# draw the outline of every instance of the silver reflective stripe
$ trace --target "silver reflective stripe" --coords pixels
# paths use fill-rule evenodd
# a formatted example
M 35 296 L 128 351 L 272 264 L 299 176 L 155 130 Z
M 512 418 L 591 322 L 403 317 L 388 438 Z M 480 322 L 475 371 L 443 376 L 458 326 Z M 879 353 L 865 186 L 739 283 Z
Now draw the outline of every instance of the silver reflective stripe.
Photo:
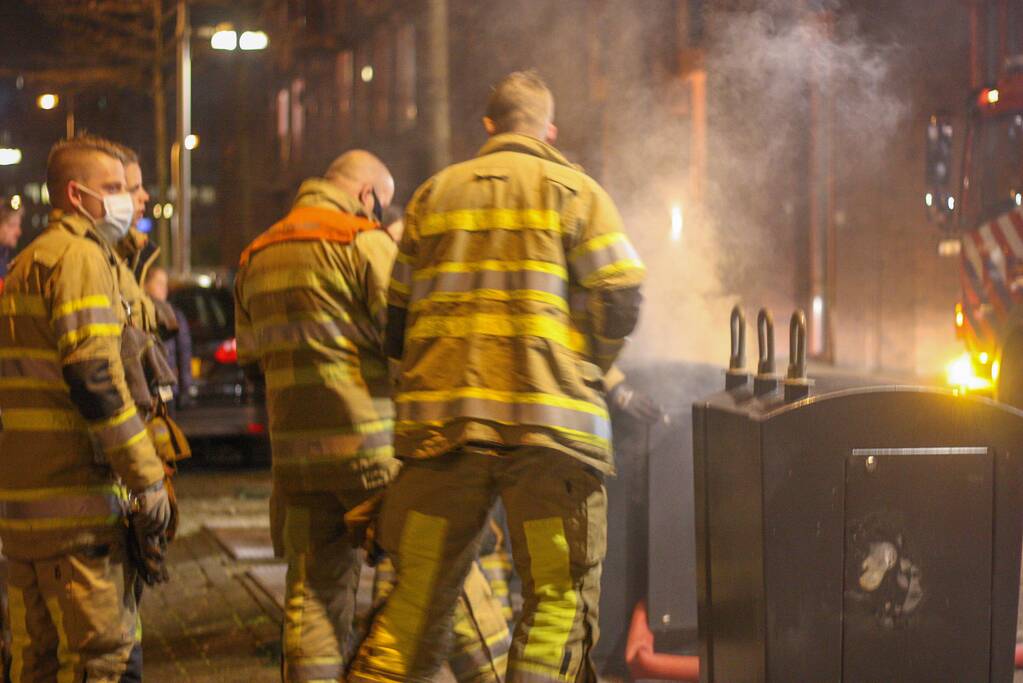
M 123 446 L 134 437 L 144 432 L 145 428 L 141 418 L 136 414 L 122 422 L 111 426 L 90 430 L 105 453 Z
M 263 352 L 278 350 L 296 350 L 317 346 L 335 347 L 344 343 L 338 340 L 343 339 L 360 346 L 367 346 L 368 342 L 355 326 L 342 320 L 322 321 L 301 320 L 258 328 L 255 333 L 257 347 Z
M 440 273 L 429 279 L 413 282 L 413 300 L 424 298 L 433 292 L 466 292 L 478 289 L 493 289 L 506 291 L 527 289 L 547 292 L 567 299 L 568 291 L 568 282 L 554 274 L 530 270 L 506 271 L 480 270 L 482 271 L 464 273 L 454 272 Z
M 119 516 L 124 513 L 122 502 L 115 494 L 70 494 L 62 496 L 28 501 L 0 501 L 0 518 L 25 520 L 34 519 L 64 519 L 84 517 Z
M 327 458 L 369 456 L 375 455 L 382 449 L 390 448 L 393 441 L 393 421 L 387 420 L 387 429 L 364 434 L 352 432 L 341 434 L 313 434 L 279 435 L 271 427 L 271 439 L 274 459 L 314 460 Z
M 42 380 L 57 382 L 63 381 L 61 365 L 55 361 L 31 358 L 0 358 L 0 377 L 29 377 Z
M 639 261 L 639 256 L 624 234 L 621 239 L 613 242 L 604 247 L 588 252 L 581 253 L 571 260 L 575 275 L 578 280 L 583 280 L 601 268 L 620 261 Z
M 402 284 L 409 285 L 412 281 L 413 268 L 411 264 L 404 263 L 400 260 L 396 260 L 392 272 L 392 279 Z
M 87 308 L 72 312 L 57 319 L 53 324 L 59 338 L 85 325 L 98 323 L 103 324 L 119 324 L 120 322 L 114 310 L 108 306 L 100 308 Z
M 561 427 L 594 435 L 607 440 L 611 439 L 611 424 L 607 417 L 561 407 L 532 403 L 515 403 L 472 397 L 461 397 L 445 401 L 429 402 L 410 401 L 396 403 L 398 421 L 428 422 L 460 417 L 492 420 L 505 423 Z
M 332 681 L 339 680 L 344 673 L 344 668 L 340 661 L 337 663 L 303 664 L 299 663 L 288 663 L 288 680 L 298 683 L 302 682 L 323 681 Z

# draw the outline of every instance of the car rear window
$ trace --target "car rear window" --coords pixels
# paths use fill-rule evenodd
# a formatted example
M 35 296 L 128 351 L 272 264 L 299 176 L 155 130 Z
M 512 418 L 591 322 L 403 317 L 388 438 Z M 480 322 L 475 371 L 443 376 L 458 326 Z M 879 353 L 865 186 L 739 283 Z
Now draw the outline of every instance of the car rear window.
M 224 288 L 211 288 L 189 287 L 173 292 L 169 297 L 172 303 L 182 310 L 189 324 L 193 340 L 197 342 L 225 339 L 234 336 L 234 306 L 231 290 Z

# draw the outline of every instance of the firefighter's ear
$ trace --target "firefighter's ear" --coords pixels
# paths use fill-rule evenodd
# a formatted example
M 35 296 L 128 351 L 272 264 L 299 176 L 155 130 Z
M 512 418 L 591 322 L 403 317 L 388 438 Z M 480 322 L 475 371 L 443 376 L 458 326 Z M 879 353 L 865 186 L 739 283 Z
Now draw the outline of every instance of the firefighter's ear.
M 558 133 L 558 129 L 556 125 L 552 123 L 548 123 L 547 128 L 545 140 L 548 144 L 554 144 L 557 138 Z
M 483 126 L 486 132 L 490 136 L 494 136 L 497 132 L 497 128 L 494 122 L 490 117 L 484 116 L 482 119 Z

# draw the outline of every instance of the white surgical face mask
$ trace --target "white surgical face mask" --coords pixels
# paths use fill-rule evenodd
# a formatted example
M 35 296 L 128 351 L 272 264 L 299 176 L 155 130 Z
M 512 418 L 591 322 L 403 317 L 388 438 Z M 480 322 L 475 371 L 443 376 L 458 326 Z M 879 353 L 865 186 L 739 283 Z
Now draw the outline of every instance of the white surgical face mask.
M 86 193 L 102 201 L 105 214 L 100 220 L 93 217 L 82 207 L 83 213 L 92 220 L 98 232 L 111 245 L 115 245 L 126 236 L 133 223 L 134 215 L 134 203 L 130 193 L 124 192 L 113 194 L 101 195 L 83 185 L 79 184 L 79 188 Z

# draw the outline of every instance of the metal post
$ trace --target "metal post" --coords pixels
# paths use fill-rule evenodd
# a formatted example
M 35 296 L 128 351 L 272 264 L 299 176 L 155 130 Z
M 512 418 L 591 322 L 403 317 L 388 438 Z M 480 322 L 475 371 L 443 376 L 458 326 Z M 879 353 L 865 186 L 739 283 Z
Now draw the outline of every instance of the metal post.
M 191 242 L 190 200 L 191 178 L 190 153 L 185 144 L 185 139 L 191 132 L 191 74 L 190 33 L 187 0 L 178 0 L 176 38 L 178 51 L 177 58 L 177 148 L 177 179 L 174 217 L 175 221 L 174 269 L 178 274 L 186 275 L 190 272 Z
M 66 99 L 66 139 L 71 140 L 75 134 L 75 101 L 74 94 L 69 94 Z
M 447 0 L 429 0 L 425 3 L 424 67 L 423 87 L 421 105 L 428 142 L 429 173 L 433 173 L 451 164 L 451 149 L 449 69 L 448 12 Z
M 813 74 L 810 99 L 809 219 L 810 306 L 811 314 L 809 329 L 809 352 L 812 357 L 828 362 L 834 361 L 833 319 L 835 264 L 835 238 L 834 213 L 835 209 L 834 182 L 834 85 L 828 81 L 826 75 L 818 71 Z M 832 18 L 829 12 L 820 12 L 818 19 L 821 40 L 827 40 L 832 30 Z
M 166 114 L 166 96 L 164 76 L 164 20 L 162 0 L 152 0 L 154 57 L 152 67 L 152 87 L 154 118 L 155 155 L 157 191 L 153 202 L 162 206 L 168 201 L 168 155 L 169 147 Z M 161 252 L 160 261 L 162 265 L 167 265 L 172 259 L 169 222 L 161 212 L 156 225 L 155 238 Z

